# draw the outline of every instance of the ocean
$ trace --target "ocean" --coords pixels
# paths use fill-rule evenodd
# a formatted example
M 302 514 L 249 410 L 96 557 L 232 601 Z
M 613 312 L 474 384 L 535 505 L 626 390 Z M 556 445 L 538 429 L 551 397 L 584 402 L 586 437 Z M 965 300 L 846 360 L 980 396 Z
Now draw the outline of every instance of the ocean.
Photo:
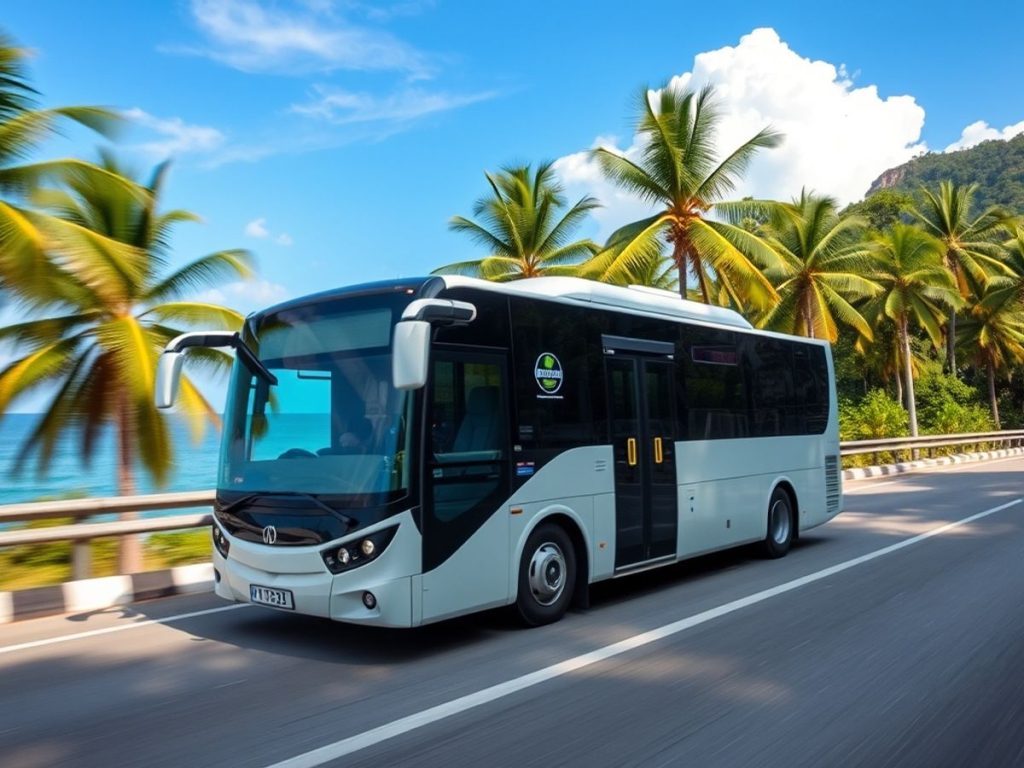
M 82 461 L 78 433 L 64 433 L 59 440 L 49 470 L 39 474 L 35 460 L 28 462 L 20 472 L 15 472 L 15 461 L 23 441 L 33 430 L 39 419 L 38 414 L 7 414 L 0 422 L 0 505 L 73 496 L 116 496 L 116 457 L 113 430 L 109 430 L 99 439 L 91 465 Z M 138 493 L 213 489 L 215 483 L 220 439 L 220 431 L 208 424 L 203 440 L 194 443 L 184 420 L 172 418 L 174 463 L 167 486 L 157 487 L 140 467 L 136 474 Z

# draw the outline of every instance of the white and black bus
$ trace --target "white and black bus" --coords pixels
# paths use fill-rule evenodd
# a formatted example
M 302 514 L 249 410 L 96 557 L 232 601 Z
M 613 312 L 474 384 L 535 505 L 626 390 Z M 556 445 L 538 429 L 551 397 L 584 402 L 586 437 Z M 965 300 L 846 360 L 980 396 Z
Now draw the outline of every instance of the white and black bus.
M 249 316 L 240 334 L 192 333 L 173 340 L 161 357 L 157 398 L 163 408 L 172 404 L 183 351 L 194 346 L 234 346 L 236 355 L 225 413 L 213 528 L 216 593 L 222 597 L 351 622 L 391 626 L 414 626 L 495 606 L 512 605 L 530 625 L 558 620 L 572 603 L 586 604 L 589 584 L 727 547 L 760 542 L 768 556 L 783 556 L 799 534 L 832 518 L 841 510 L 837 410 L 830 348 L 823 342 L 758 331 L 733 311 L 689 302 L 657 289 L 615 287 L 571 278 L 543 278 L 500 284 L 460 277 L 434 277 L 353 286 L 290 301 Z

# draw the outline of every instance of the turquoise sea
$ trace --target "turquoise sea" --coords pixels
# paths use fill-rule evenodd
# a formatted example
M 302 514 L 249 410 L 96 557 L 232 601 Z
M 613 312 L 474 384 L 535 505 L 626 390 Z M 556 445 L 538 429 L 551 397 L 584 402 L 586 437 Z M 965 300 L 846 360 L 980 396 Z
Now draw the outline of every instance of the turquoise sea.
M 14 471 L 16 457 L 23 442 L 37 423 L 39 416 L 35 414 L 7 414 L 0 422 L 0 504 L 6 504 L 72 495 L 107 496 L 116 495 L 116 456 L 112 430 L 104 434 L 98 444 L 91 464 L 87 465 L 82 461 L 78 434 L 65 434 L 59 442 L 49 469 L 45 474 L 38 474 L 35 461 L 31 461 L 19 472 Z M 183 421 L 174 421 L 172 428 L 174 451 L 174 464 L 168 485 L 162 488 L 155 487 L 141 470 L 137 474 L 138 493 L 211 489 L 215 483 L 220 434 L 216 428 L 208 427 L 202 441 L 194 443 Z

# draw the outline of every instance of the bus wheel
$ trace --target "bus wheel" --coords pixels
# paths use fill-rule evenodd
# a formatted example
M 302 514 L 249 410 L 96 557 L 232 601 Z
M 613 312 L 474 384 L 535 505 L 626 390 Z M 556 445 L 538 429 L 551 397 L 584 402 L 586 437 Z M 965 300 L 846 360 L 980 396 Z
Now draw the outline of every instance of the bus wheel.
M 772 495 L 769 504 L 767 534 L 762 544 L 762 550 L 765 556 L 771 558 L 778 558 L 786 555 L 791 546 L 794 532 L 794 515 L 790 496 L 781 488 L 776 488 Z
M 572 542 L 562 527 L 550 523 L 542 523 L 528 538 L 519 567 L 518 594 L 515 606 L 520 619 L 528 626 L 537 626 L 557 622 L 565 613 L 571 601 L 575 587 L 576 571 L 576 560 Z

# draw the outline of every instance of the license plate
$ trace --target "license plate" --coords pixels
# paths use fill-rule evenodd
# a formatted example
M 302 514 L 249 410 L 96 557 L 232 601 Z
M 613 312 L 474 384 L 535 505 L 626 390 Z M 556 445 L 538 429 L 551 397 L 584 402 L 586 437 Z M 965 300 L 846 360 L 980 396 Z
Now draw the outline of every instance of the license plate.
M 250 585 L 250 596 L 251 602 L 283 609 L 294 609 L 293 593 L 289 590 L 278 589 L 255 585 Z

